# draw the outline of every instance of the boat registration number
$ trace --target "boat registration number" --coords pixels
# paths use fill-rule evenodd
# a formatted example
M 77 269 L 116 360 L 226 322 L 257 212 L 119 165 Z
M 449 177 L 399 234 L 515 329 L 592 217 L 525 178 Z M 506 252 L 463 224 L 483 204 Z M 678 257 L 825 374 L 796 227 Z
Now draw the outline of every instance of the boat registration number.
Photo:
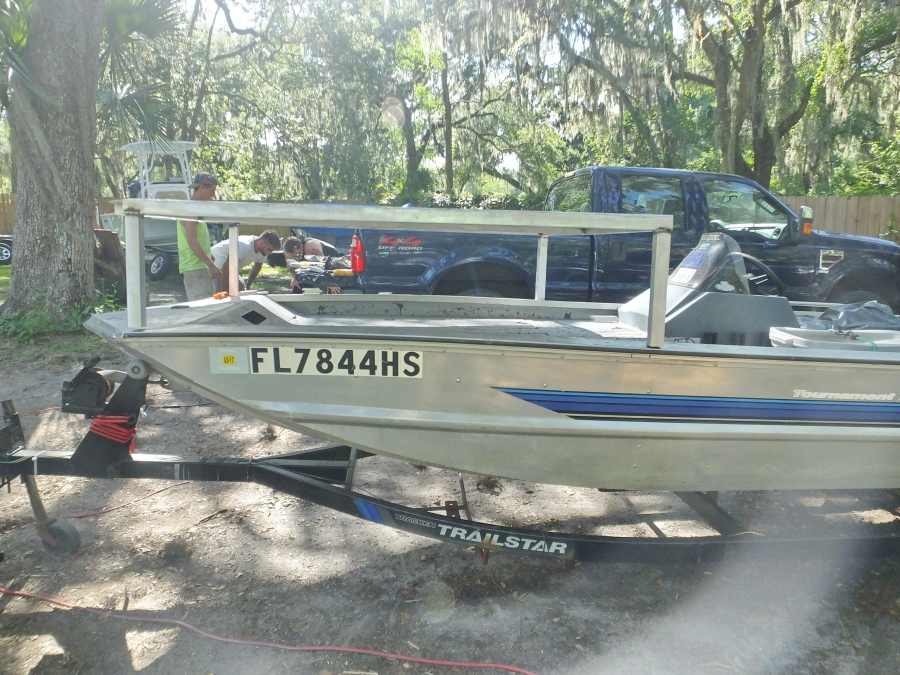
M 350 349 L 316 344 L 306 344 L 294 346 L 253 346 L 246 348 L 210 348 L 210 371 L 216 374 L 287 375 L 422 378 L 424 363 L 423 353 L 419 351 L 354 348 Z

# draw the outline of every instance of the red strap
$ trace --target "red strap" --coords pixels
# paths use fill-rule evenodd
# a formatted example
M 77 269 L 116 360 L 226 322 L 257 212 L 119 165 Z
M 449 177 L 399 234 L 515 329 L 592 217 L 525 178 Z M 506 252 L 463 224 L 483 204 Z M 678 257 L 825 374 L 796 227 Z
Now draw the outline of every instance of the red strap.
M 135 441 L 136 433 L 136 429 L 130 422 L 130 417 L 125 415 L 98 415 L 91 421 L 90 431 L 99 436 L 120 444 L 127 444 L 130 453 L 134 450 L 136 445 Z

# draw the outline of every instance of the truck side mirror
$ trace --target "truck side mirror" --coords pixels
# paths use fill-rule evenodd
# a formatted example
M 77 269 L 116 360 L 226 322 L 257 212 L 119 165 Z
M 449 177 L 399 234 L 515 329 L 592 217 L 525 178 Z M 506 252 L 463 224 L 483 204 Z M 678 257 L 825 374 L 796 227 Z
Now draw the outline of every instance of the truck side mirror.
M 801 234 L 807 236 L 812 234 L 813 228 L 813 209 L 808 206 L 804 205 L 800 207 L 800 230 Z

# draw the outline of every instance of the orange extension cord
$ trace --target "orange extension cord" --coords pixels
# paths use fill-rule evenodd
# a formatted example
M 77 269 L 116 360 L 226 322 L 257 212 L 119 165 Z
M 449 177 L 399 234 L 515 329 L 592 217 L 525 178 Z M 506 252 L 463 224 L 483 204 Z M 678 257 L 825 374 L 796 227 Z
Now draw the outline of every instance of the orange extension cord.
M 56 598 L 14 590 L 0 586 L 0 595 L 30 599 L 72 610 L 83 611 L 102 618 L 112 618 L 125 621 L 156 624 L 179 627 L 208 639 L 229 644 L 267 648 L 293 652 L 326 652 L 346 654 L 360 654 L 415 664 L 453 668 L 466 668 L 476 670 L 494 670 L 525 675 L 537 675 L 530 671 L 511 665 L 426 658 L 365 648 L 337 646 L 298 646 L 266 641 L 248 640 L 225 637 L 209 633 L 186 622 L 174 619 L 150 617 L 131 616 L 117 612 L 76 605 Z

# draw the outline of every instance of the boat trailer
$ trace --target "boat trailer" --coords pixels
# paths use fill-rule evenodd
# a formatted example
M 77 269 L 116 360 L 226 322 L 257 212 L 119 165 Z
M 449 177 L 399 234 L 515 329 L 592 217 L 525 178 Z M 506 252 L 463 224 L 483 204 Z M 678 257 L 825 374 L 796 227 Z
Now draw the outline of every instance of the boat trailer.
M 630 537 L 570 534 L 506 526 L 476 521 L 467 498 L 463 476 L 459 474 L 459 500 L 445 501 L 441 507 L 421 508 L 398 504 L 353 490 L 357 463 L 373 454 L 342 444 L 298 452 L 254 458 L 218 457 L 197 459 L 131 452 L 136 428 L 144 404 L 149 369 L 140 361 L 131 362 L 125 372 L 99 371 L 95 357 L 70 381 L 63 383 L 61 411 L 91 418 L 91 428 L 74 451 L 29 449 L 12 400 L 0 401 L 0 488 L 19 478 L 25 483 L 41 542 L 54 553 L 74 553 L 80 546 L 80 535 L 69 522 L 48 517 L 35 482 L 38 476 L 73 476 L 90 478 L 225 482 L 254 482 L 340 512 L 408 532 L 474 548 L 486 562 L 491 552 L 509 551 L 570 561 L 647 562 L 707 562 L 732 554 L 801 557 L 834 555 L 876 557 L 900 554 L 900 531 L 858 535 L 826 535 L 785 538 L 750 531 L 719 505 L 717 492 L 675 492 L 702 520 L 721 534 L 717 536 L 691 536 L 669 537 L 652 525 L 656 537 Z M 117 387 L 109 377 L 112 372 L 120 381 Z

